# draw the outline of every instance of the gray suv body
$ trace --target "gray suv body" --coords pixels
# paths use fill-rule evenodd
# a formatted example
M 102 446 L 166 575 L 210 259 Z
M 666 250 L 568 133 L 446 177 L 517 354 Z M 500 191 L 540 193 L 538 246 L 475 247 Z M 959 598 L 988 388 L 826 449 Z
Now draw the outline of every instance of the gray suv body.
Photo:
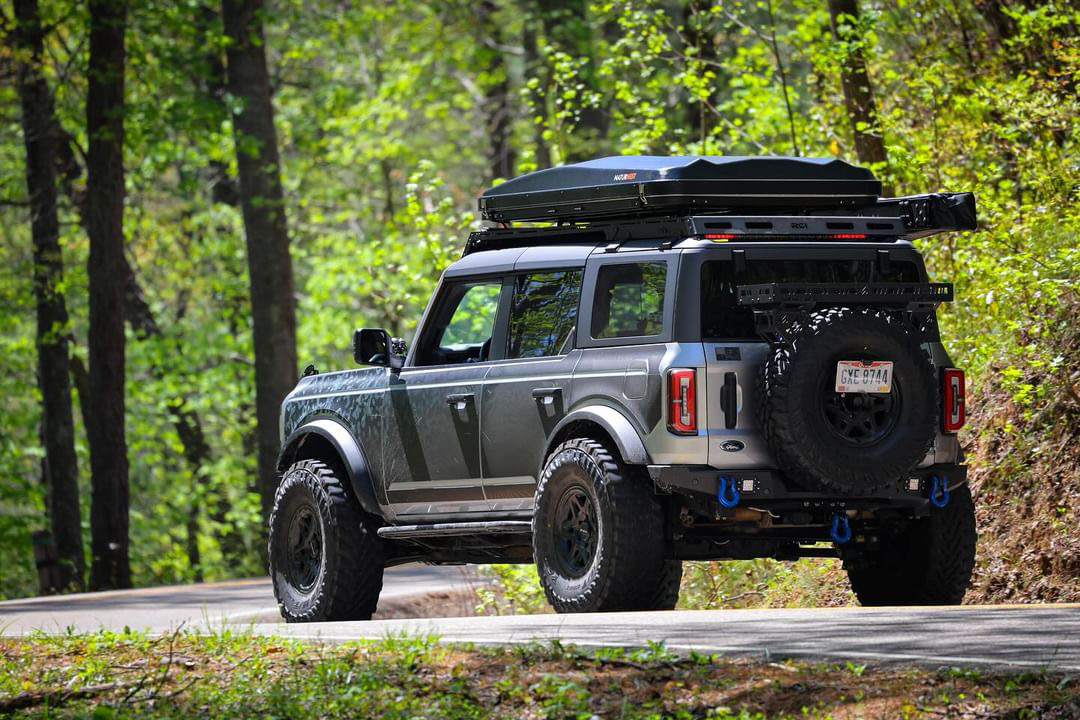
M 473 233 L 462 259 L 445 269 L 408 350 L 380 330 L 356 331 L 353 351 L 366 368 L 305 375 L 282 404 L 282 481 L 271 523 L 271 571 L 282 612 L 289 621 L 369 617 L 377 602 L 383 567 L 400 562 L 537 562 L 548 599 L 560 611 L 671 608 L 677 599 L 683 559 L 841 557 L 863 603 L 958 602 L 969 580 L 974 552 L 973 516 L 957 429 L 963 421 L 963 375 L 955 370 L 938 334 L 935 309 L 952 287 L 931 283 L 912 238 L 928 232 L 969 227 L 974 219 L 945 213 L 967 197 L 930 195 L 922 218 L 903 205 L 841 206 L 809 199 L 802 210 L 754 206 L 749 210 L 606 210 L 589 217 L 576 197 L 565 198 L 566 211 L 588 216 L 544 227 L 513 228 L 499 213 L 540 214 L 534 175 L 529 185 L 485 196 L 480 208 L 504 225 Z M 725 165 L 708 158 L 617 158 L 592 163 L 616 179 L 666 165 Z

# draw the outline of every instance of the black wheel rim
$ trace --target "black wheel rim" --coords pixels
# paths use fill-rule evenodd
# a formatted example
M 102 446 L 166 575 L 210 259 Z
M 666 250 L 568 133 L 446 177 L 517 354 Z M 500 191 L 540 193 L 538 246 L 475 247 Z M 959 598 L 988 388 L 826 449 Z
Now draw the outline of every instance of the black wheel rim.
M 853 446 L 863 447 L 875 444 L 888 436 L 897 423 L 901 410 L 901 394 L 898 379 L 894 376 L 890 394 L 868 393 L 836 393 L 833 385 L 834 379 L 827 372 L 823 392 L 822 414 L 826 425 L 835 435 Z
M 287 555 L 287 572 L 290 583 L 298 589 L 305 592 L 314 587 L 321 568 L 322 558 L 322 531 L 316 509 L 305 503 L 295 510 L 290 521 L 286 545 Z
M 596 512 L 593 502 L 583 488 L 575 486 L 567 489 L 560 498 L 555 512 L 556 557 L 564 573 L 574 578 L 583 576 L 591 566 L 597 546 L 598 536 L 598 525 Z

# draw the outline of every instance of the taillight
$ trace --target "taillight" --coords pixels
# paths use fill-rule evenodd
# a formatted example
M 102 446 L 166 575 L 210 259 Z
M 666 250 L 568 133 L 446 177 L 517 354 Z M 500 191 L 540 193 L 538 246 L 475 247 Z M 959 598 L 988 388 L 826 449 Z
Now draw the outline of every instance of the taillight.
M 674 369 L 669 372 L 669 410 L 668 427 L 671 432 L 678 434 L 697 434 L 696 399 L 696 369 Z
M 943 430 L 947 433 L 955 433 L 963 427 L 966 418 L 965 397 L 965 378 L 963 370 L 952 368 L 946 368 L 943 372 Z

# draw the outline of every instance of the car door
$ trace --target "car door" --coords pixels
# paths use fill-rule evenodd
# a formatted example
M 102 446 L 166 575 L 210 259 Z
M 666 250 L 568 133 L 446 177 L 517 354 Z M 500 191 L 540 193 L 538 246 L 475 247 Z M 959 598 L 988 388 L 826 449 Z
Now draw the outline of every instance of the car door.
M 481 454 L 485 494 L 494 511 L 531 510 L 539 470 L 548 437 L 565 414 L 573 370 L 580 353 L 572 347 L 579 306 L 582 269 L 572 268 L 561 270 L 543 270 L 517 274 L 510 279 L 504 359 L 493 363 L 483 386 L 481 430 Z
M 384 475 L 387 479 L 387 500 L 396 515 L 482 512 L 488 509 L 483 493 L 480 464 L 479 417 L 482 384 L 489 367 L 503 283 L 502 276 L 446 282 L 425 322 L 411 364 L 392 377 L 388 390 L 387 420 L 389 427 L 384 446 Z

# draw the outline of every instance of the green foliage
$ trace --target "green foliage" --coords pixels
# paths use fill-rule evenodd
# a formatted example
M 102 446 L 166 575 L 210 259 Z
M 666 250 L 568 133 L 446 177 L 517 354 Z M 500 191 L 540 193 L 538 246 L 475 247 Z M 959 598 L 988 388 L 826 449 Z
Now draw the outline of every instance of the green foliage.
M 700 656 L 680 657 L 655 644 L 640 650 L 606 649 L 590 652 L 556 643 L 480 649 L 445 646 L 423 636 L 323 645 L 248 634 L 177 634 L 154 638 L 128 632 L 77 636 L 0 639 L 0 711 L 19 718 L 357 718 L 554 718 L 582 718 L 763 720 L 773 718 L 877 717 L 885 706 L 897 717 L 989 715 L 1005 717 L 1067 717 L 1076 700 L 1072 677 L 1045 674 L 1015 674 L 836 664 L 757 662 Z
M 494 588 L 481 587 L 477 591 L 478 603 L 476 608 L 477 614 L 533 614 L 551 611 L 540 583 L 535 564 L 516 564 L 500 565 L 482 565 L 482 571 L 494 581 Z

